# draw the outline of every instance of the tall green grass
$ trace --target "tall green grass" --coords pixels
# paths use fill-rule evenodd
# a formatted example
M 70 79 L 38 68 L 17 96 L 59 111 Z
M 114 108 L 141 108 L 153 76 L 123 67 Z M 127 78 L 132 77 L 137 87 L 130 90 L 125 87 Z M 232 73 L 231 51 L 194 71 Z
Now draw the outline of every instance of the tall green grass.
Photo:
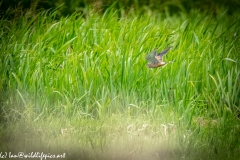
M 145 130 L 148 136 L 154 133 L 158 136 L 168 136 L 169 131 L 171 142 L 182 148 L 184 157 L 200 149 L 207 150 L 205 154 L 218 157 L 223 156 L 229 158 L 239 155 L 239 105 L 240 99 L 239 78 L 240 74 L 239 67 L 239 15 L 226 16 L 224 12 L 215 18 L 207 14 L 200 14 L 194 11 L 188 15 L 184 14 L 180 15 L 167 16 L 151 12 L 140 16 L 133 14 L 125 15 L 123 11 L 109 9 L 102 16 L 91 11 L 86 17 L 76 14 L 56 20 L 55 17 L 58 11 L 51 12 L 45 11 L 29 16 L 23 14 L 11 21 L 1 18 L 1 102 L 2 120 L 9 130 L 8 124 L 18 124 L 18 121 L 26 123 L 35 128 L 30 122 L 39 123 L 44 129 L 44 121 L 50 125 L 60 129 L 67 125 L 74 126 L 81 124 L 87 128 L 80 131 L 73 127 L 69 135 L 81 139 L 87 144 L 75 143 L 86 147 L 89 142 L 92 149 L 96 147 L 104 148 L 109 142 L 111 138 L 105 136 L 112 133 L 124 134 L 120 130 L 125 129 L 134 124 L 139 129 L 143 123 L 151 124 L 150 130 Z M 168 64 L 162 68 L 154 69 L 147 68 L 145 56 L 156 47 L 160 51 L 171 45 L 173 49 L 163 58 Z M 95 130 L 99 127 L 100 131 L 95 131 L 91 138 L 87 138 L 85 134 L 75 135 L 83 132 L 88 134 L 92 131 L 86 126 L 92 126 Z M 202 154 L 199 150 L 196 154 Z M 36 127 L 34 133 L 38 132 Z M 105 127 L 115 125 L 115 127 Z M 46 132 L 52 136 L 51 132 Z M 131 133 L 135 132 L 134 128 Z

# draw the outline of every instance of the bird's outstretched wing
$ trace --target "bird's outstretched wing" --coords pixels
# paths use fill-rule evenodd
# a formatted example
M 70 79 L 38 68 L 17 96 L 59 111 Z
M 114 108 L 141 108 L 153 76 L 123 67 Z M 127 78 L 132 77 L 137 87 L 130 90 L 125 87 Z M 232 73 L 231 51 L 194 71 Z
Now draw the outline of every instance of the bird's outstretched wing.
M 157 49 L 154 49 L 153 51 L 149 53 L 146 57 L 146 59 L 149 63 L 150 64 L 156 64 L 160 62 L 155 58 Z
M 169 50 L 170 49 L 173 47 L 171 46 L 169 47 L 157 54 L 157 56 L 161 56 L 161 57 L 165 55 Z
M 171 46 L 167 48 L 156 55 L 155 57 L 161 64 L 162 62 L 162 57 L 168 52 L 171 47 L 172 49 L 172 46 Z

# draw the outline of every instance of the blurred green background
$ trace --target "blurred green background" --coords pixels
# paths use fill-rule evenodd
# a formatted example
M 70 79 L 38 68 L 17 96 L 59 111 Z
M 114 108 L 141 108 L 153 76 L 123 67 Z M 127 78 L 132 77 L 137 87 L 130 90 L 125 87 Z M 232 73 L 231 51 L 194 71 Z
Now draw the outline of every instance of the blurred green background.
M 148 9 L 159 12 L 167 11 L 171 14 L 177 14 L 183 12 L 189 13 L 193 9 L 197 9 L 202 12 L 209 11 L 215 14 L 215 15 L 219 13 L 219 10 L 225 9 L 229 15 L 233 13 L 240 8 L 240 1 L 236 0 L 178 0 L 151 0 L 147 1 L 143 0 L 120 0 L 116 1 L 112 0 L 56 0 L 52 1 L 42 0 L 21 0 L 23 1 L 15 0 L 3 0 L 1 6 L 1 15 L 10 7 L 14 8 L 21 6 L 23 10 L 31 7 L 35 7 L 35 9 L 46 9 L 55 8 L 64 3 L 64 8 L 60 11 L 61 16 L 66 16 L 76 11 L 79 12 L 84 12 L 87 6 L 91 6 L 95 8 L 100 12 L 103 12 L 110 6 L 114 3 L 116 3 L 115 8 L 119 9 L 123 7 L 127 10 L 135 9 L 139 11 L 140 13 L 145 11 Z

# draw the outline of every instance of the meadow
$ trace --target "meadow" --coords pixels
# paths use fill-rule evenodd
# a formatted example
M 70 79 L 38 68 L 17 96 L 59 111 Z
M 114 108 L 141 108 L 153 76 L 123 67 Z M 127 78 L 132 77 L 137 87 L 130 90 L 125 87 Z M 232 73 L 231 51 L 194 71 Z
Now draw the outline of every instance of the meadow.
M 66 17 L 58 17 L 58 10 L 34 12 L 30 10 L 26 12 L 17 11 L 11 21 L 4 18 L 0 20 L 1 27 L 0 34 L 1 61 L 0 94 L 1 111 L 0 152 L 24 153 L 39 152 L 54 154 L 65 154 L 65 159 L 132 159 L 192 159 L 238 159 L 240 155 L 240 81 L 239 59 L 240 41 L 240 14 L 236 12 L 230 15 L 223 11 L 217 15 L 206 12 L 202 13 L 194 9 L 188 14 L 183 12 L 179 14 L 157 13 L 149 10 L 143 14 L 137 14 L 134 10 L 127 13 L 123 9 L 115 10 L 111 7 L 101 14 L 89 10 L 82 14 L 76 13 Z M 174 46 L 163 59 L 169 63 L 161 68 L 151 69 L 146 67 L 147 62 L 144 57 L 156 47 L 160 51 L 170 46 Z

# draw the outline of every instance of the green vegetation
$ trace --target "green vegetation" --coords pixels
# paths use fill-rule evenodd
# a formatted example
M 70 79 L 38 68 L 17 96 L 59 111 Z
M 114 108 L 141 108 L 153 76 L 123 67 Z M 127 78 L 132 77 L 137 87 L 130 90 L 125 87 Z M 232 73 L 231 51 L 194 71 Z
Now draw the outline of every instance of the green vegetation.
M 56 0 L 52 1 L 40 0 L 10 0 L 12 1 L 6 0 L 2 0 L 0 11 L 4 11 L 11 7 L 15 8 L 16 7 L 20 7 L 24 10 L 30 8 L 39 9 L 43 9 L 47 10 L 53 8 L 60 7 L 58 6 L 64 4 L 64 6 L 58 14 L 66 16 L 71 14 L 75 12 L 83 13 L 84 14 L 90 6 L 99 12 L 103 13 L 115 2 L 114 9 L 122 9 L 124 6 L 125 12 L 127 12 L 133 9 L 139 14 L 143 13 L 149 10 L 160 12 L 168 12 L 172 14 L 180 13 L 185 12 L 183 13 L 188 13 L 192 10 L 197 10 L 201 12 L 208 11 L 212 11 L 213 15 L 217 14 L 221 14 L 221 10 L 224 8 L 228 14 L 233 14 L 239 10 L 240 5 L 240 1 L 236 0 L 177 0 L 147 0 L 149 1 L 143 0 L 76 0 Z
M 1 59 L 0 63 L 1 71 L 0 79 L 1 125 L 0 137 L 1 141 L 0 152 L 10 151 L 16 153 L 41 152 L 55 154 L 66 153 L 66 159 L 237 159 L 240 154 L 240 115 L 239 60 L 239 34 L 240 16 L 239 12 L 228 16 L 225 11 L 215 17 L 208 13 L 199 13 L 193 10 L 189 14 L 169 15 L 167 11 L 161 14 L 149 11 L 139 16 L 133 10 L 126 14 L 123 10 L 115 10 L 110 8 L 101 15 L 90 10 L 84 16 L 76 13 L 70 16 L 57 19 L 58 9 L 52 12 L 44 11 L 37 13 L 31 11 L 19 13 L 11 20 L 0 19 L 1 28 Z M 169 64 L 161 68 L 155 69 L 146 68 L 145 55 L 157 47 L 159 52 L 171 45 L 173 47 L 163 59 Z

